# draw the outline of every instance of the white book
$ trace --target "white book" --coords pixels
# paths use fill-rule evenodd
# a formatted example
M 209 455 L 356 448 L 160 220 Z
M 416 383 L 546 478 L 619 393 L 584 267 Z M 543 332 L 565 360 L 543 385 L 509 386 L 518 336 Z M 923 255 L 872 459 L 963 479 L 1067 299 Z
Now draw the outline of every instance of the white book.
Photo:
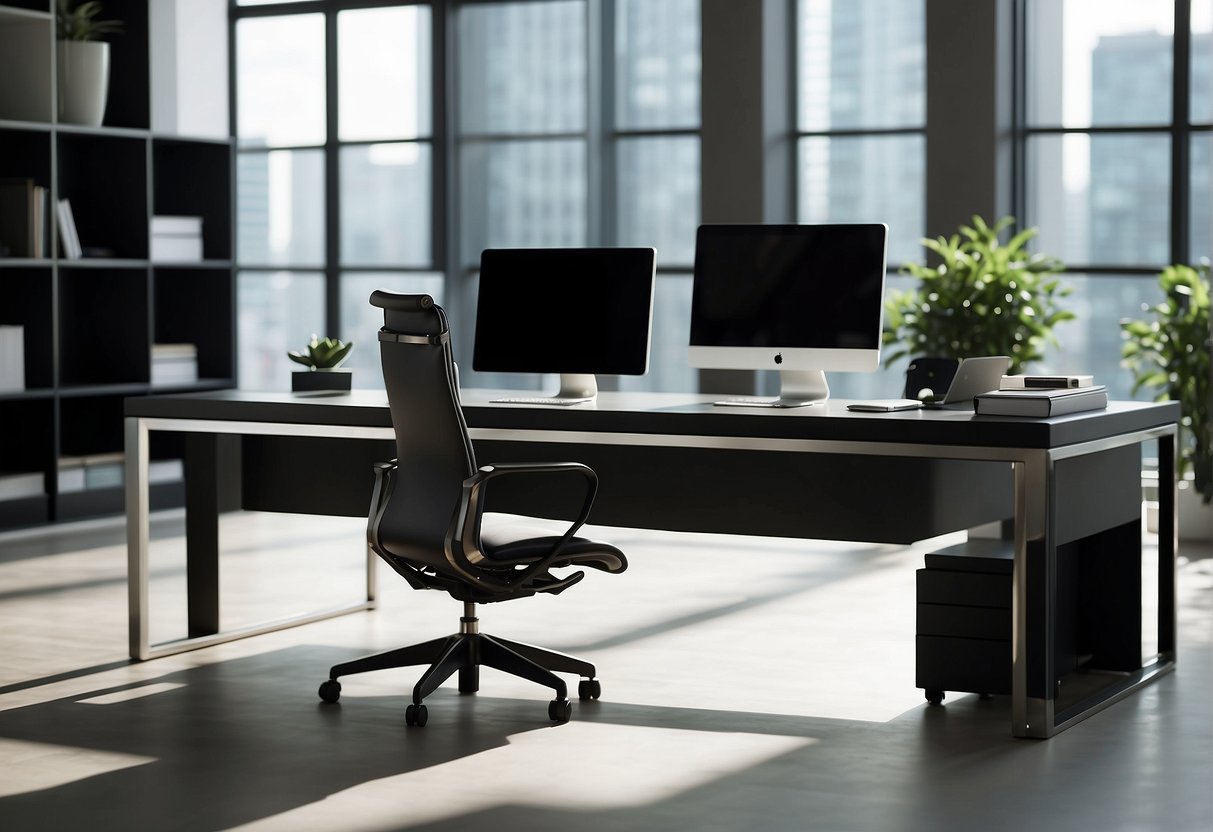
M 117 487 L 123 485 L 124 475 L 124 468 L 122 463 L 113 462 L 95 465 L 86 465 L 84 469 L 85 489 L 91 489 Z
M 203 260 L 202 238 L 199 236 L 162 235 L 158 234 L 150 237 L 150 259 L 155 262 L 199 262 Z
M 1016 374 L 1002 376 L 999 389 L 1005 390 L 1028 389 L 1052 389 L 1089 387 L 1094 385 L 1093 375 L 1087 374 Z
M 72 210 L 68 198 L 58 200 L 57 211 L 61 246 L 63 255 L 66 259 L 78 259 L 82 256 L 82 252 Z
M 45 494 L 45 475 L 40 472 L 24 472 L 21 473 L 0 474 L 0 500 L 15 499 Z
M 83 457 L 61 457 L 58 461 L 58 485 L 57 489 L 59 493 L 66 493 L 79 492 L 85 490 L 85 470 Z
M 202 228 L 202 216 L 156 215 L 150 219 L 150 236 L 167 235 L 201 236 Z
M 25 389 L 24 361 L 24 326 L 10 326 L 0 326 L 0 391 L 21 391 Z
M 148 480 L 149 484 L 179 481 L 183 479 L 183 460 L 175 458 L 176 459 L 153 460 L 148 463 Z

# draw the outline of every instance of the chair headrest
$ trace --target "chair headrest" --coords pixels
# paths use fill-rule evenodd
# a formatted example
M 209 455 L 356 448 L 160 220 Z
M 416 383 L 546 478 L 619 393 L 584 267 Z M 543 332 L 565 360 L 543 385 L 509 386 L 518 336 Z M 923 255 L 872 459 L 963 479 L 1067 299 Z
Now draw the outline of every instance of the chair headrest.
M 408 312 L 417 312 L 429 310 L 435 306 L 433 299 L 429 294 L 403 294 L 382 290 L 374 290 L 370 297 L 371 305 L 391 311 Z

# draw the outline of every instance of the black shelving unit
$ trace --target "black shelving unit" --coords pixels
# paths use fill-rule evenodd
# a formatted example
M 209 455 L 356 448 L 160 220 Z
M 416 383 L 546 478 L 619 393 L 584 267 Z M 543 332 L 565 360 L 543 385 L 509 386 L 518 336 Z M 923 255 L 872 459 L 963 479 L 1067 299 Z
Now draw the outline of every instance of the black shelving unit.
M 61 252 L 56 211 L 46 211 L 48 244 L 41 257 L 0 255 L 0 325 L 23 327 L 24 390 L 0 390 L 0 530 L 120 512 L 123 507 L 123 487 L 112 483 L 81 488 L 66 469 L 84 459 L 105 458 L 110 466 L 123 447 L 122 401 L 129 396 L 233 387 L 236 378 L 233 243 L 233 144 L 230 139 L 163 134 L 152 130 L 150 22 L 151 0 L 106 0 L 103 17 L 122 19 L 124 31 L 110 40 L 110 89 L 104 122 L 98 127 L 61 123 L 56 112 L 56 48 L 52 0 L 0 0 L 0 180 L 29 180 L 46 191 L 50 207 L 67 198 L 86 257 L 68 260 Z M 153 214 L 202 217 L 202 261 L 159 263 L 150 260 L 150 224 Z M 195 344 L 199 380 L 152 385 L 152 344 Z M 40 494 L 6 495 L 5 482 L 40 473 L 45 486 Z M 169 481 L 153 488 L 153 506 L 174 505 L 182 500 L 182 483 Z M 182 449 L 170 441 L 153 448 L 154 460 L 178 457 Z

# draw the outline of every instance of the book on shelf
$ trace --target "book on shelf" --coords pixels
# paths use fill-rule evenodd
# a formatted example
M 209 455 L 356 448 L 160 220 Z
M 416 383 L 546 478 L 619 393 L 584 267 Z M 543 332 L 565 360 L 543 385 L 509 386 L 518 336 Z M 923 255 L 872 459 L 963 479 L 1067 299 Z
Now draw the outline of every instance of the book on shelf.
M 23 391 L 25 387 L 24 362 L 24 327 L 17 325 L 0 325 L 0 392 L 11 391 Z
M 67 198 L 61 198 L 57 204 L 57 215 L 62 256 L 67 259 L 79 259 L 83 255 L 70 203 Z
M 58 490 L 61 494 L 88 490 L 121 486 L 124 481 L 124 453 L 120 451 L 76 456 L 63 456 L 58 459 Z
M 999 389 L 1005 390 L 1030 389 L 1076 388 L 1094 386 L 1094 376 L 1089 374 L 1016 374 L 1002 376 Z
M 197 346 L 191 343 L 157 343 L 152 345 L 150 383 L 156 385 L 191 383 L 198 380 L 197 359 Z
M 1106 408 L 1108 401 L 1106 388 L 1103 384 L 1074 388 L 1030 388 L 990 391 L 976 396 L 974 400 L 975 414 L 980 415 L 1046 417 Z
M 179 458 L 170 458 L 159 460 L 150 460 L 148 466 L 148 483 L 152 485 L 184 480 L 183 460 Z
M 203 260 L 202 232 L 202 218 L 194 216 L 177 216 L 161 215 L 151 217 L 149 239 L 149 252 L 151 260 L 159 262 L 199 262 Z
M 0 249 L 7 251 L 7 256 L 31 258 L 40 258 L 46 256 L 49 248 L 48 229 L 48 210 L 49 202 L 48 189 L 27 178 L 0 179 Z
M 15 473 L 0 473 L 0 500 L 20 499 L 25 497 L 38 496 L 45 494 L 45 475 L 41 472 L 17 472 Z

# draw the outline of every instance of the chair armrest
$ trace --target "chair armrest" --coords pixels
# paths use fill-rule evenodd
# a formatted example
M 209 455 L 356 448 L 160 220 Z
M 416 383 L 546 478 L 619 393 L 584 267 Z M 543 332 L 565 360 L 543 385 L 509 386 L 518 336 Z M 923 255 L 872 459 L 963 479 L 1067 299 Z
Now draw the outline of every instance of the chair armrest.
M 511 592 L 531 581 L 535 576 L 544 573 L 558 557 L 563 548 L 587 520 L 598 489 L 598 476 L 589 466 L 574 462 L 552 463 L 503 463 L 480 466 L 477 472 L 463 482 L 461 500 L 449 532 L 446 549 L 448 558 L 454 567 L 465 573 L 475 573 L 479 583 L 500 592 Z M 578 516 L 545 557 L 510 575 L 508 580 L 500 581 L 485 577 L 484 571 L 470 560 L 468 553 L 479 549 L 481 520 L 484 510 L 484 497 L 488 483 L 503 476 L 518 474 L 576 474 L 585 480 L 585 495 Z

